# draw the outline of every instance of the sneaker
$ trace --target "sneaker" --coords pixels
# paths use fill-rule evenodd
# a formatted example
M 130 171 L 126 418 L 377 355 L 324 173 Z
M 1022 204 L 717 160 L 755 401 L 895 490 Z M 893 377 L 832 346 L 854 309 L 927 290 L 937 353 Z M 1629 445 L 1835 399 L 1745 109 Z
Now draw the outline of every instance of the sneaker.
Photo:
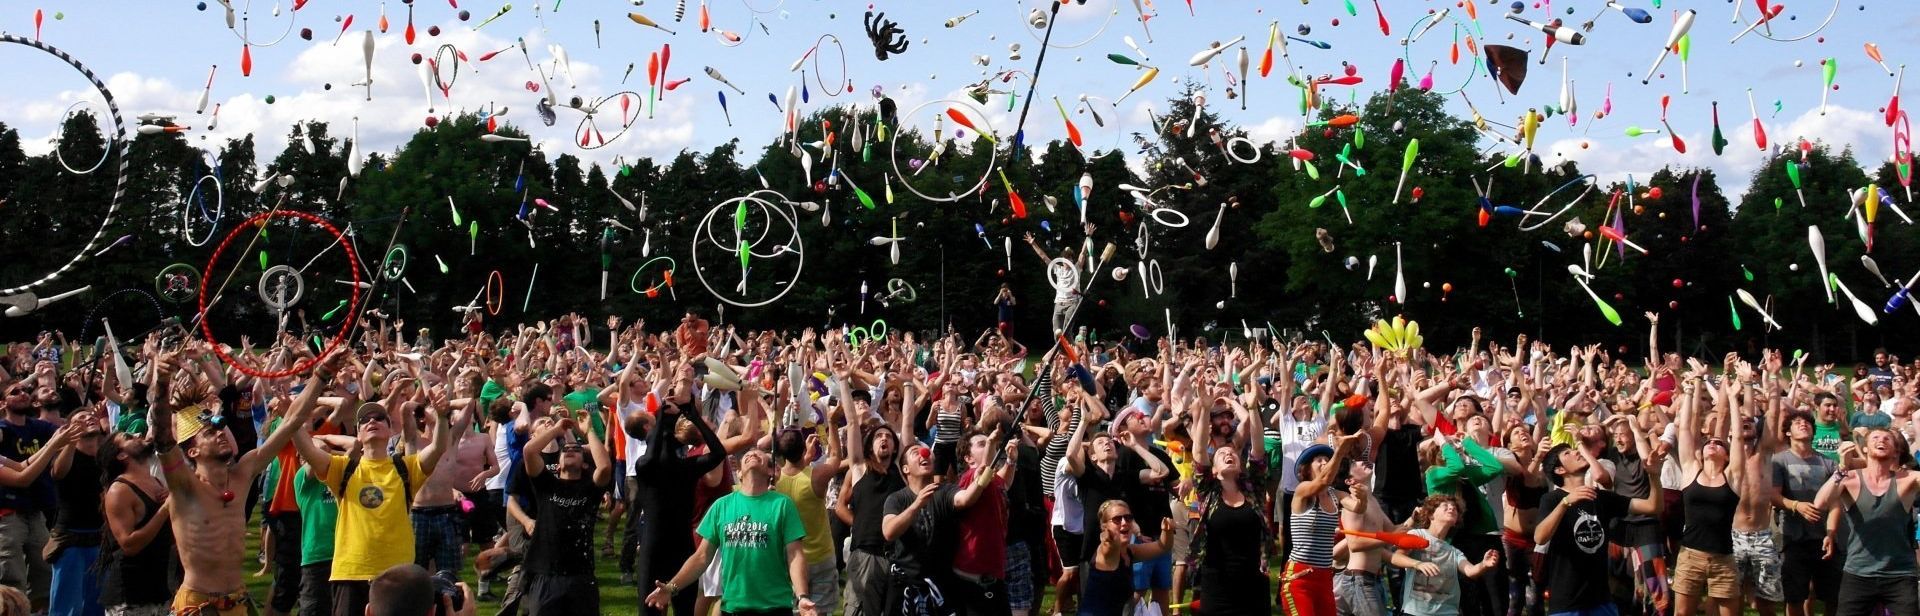
M 620 583 L 623 585 L 630 586 L 636 583 L 636 582 L 633 572 L 623 572 L 620 576 Z

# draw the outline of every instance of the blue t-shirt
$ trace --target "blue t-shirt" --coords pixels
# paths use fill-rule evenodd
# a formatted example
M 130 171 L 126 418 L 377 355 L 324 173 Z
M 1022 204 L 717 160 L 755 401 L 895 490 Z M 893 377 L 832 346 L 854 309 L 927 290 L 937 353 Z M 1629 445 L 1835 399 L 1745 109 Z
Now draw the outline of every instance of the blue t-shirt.
M 47 444 L 52 438 L 57 428 L 52 424 L 38 419 L 28 418 L 25 424 L 16 424 L 0 418 L 0 456 L 23 463 Z M 57 492 L 51 473 L 43 473 L 25 488 L 0 488 L 0 509 L 10 509 L 22 511 L 54 511 L 57 501 Z

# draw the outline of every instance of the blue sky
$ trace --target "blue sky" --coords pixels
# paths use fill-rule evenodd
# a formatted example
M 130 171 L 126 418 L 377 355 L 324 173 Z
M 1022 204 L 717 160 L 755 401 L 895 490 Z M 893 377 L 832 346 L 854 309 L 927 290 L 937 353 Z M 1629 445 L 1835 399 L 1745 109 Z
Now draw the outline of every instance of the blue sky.
M 253 75 L 241 76 L 241 39 L 227 28 L 220 3 L 194 0 L 46 0 L 35 4 L 13 3 L 0 16 L 0 30 L 32 36 L 34 9 L 44 10 L 43 40 L 73 54 L 107 79 L 129 121 L 143 113 L 172 114 L 210 147 L 250 131 L 256 134 L 264 161 L 279 151 L 292 122 L 322 119 L 347 132 L 357 116 L 367 151 L 392 150 L 429 116 L 429 97 L 410 58 L 452 43 L 472 60 L 525 38 L 528 56 L 513 48 L 487 62 L 463 65 L 449 98 L 431 94 L 434 112 L 508 106 L 507 120 L 531 132 L 550 153 L 571 152 L 597 162 L 706 149 L 735 137 L 754 148 L 780 134 L 782 117 L 766 97 L 800 85 L 801 74 L 787 69 L 825 34 L 837 36 L 845 50 L 826 42 L 818 53 L 825 80 L 839 79 L 841 57 L 855 92 L 825 97 L 810 60 L 804 63 L 809 100 L 801 110 L 851 102 L 869 106 L 876 85 L 907 108 L 944 97 L 1003 68 L 1031 71 L 1041 46 L 1024 17 L 1047 0 L 842 2 L 829 0 L 708 0 L 713 26 L 742 36 L 736 46 L 698 28 L 699 0 L 689 0 L 685 20 L 675 22 L 673 0 L 517 0 L 506 14 L 477 32 L 474 27 L 501 7 L 499 1 L 458 0 L 472 18 L 462 23 L 448 0 L 414 2 L 415 45 L 402 41 L 409 6 L 397 0 L 383 4 L 390 30 L 376 36 L 372 91 L 349 85 L 364 80 L 361 33 L 377 27 L 383 3 L 371 0 L 311 0 L 296 13 L 290 0 L 253 2 L 248 22 L 255 38 L 267 42 L 292 29 L 280 44 L 252 49 Z M 1584 46 L 1555 45 L 1545 65 L 1535 63 L 1521 94 L 1500 100 L 1483 74 L 1466 91 L 1487 118 L 1506 122 L 1526 109 L 1559 103 L 1563 58 L 1582 118 L 1576 127 L 1557 115 L 1541 126 L 1538 151 L 1550 161 L 1569 156 L 1607 180 L 1648 173 L 1665 164 L 1712 167 L 1737 190 L 1765 157 L 1753 144 L 1745 93 L 1751 87 L 1774 147 L 1805 137 L 1853 147 L 1864 164 L 1875 166 L 1890 155 L 1892 131 L 1878 120 L 1895 81 L 1867 57 L 1862 45 L 1876 42 L 1890 66 L 1920 58 L 1920 6 L 1906 0 L 1792 0 L 1772 28 L 1782 37 L 1810 32 L 1837 6 L 1831 25 L 1803 41 L 1777 42 L 1753 35 L 1728 43 L 1745 25 L 1731 21 L 1736 5 L 1723 0 L 1622 0 L 1654 14 L 1653 24 L 1639 24 L 1593 0 L 1528 3 L 1522 15 L 1537 22 L 1559 16 L 1575 27 L 1599 14 Z M 1065 131 L 1051 100 L 1117 99 L 1136 81 L 1137 69 L 1107 61 L 1107 54 L 1123 54 L 1161 68 L 1160 77 L 1124 102 L 1101 130 L 1082 112 L 1074 117 L 1091 146 L 1108 146 L 1145 123 L 1147 105 L 1162 106 L 1184 77 L 1210 84 L 1209 106 L 1262 141 L 1286 136 L 1301 126 L 1295 93 L 1278 65 L 1269 79 L 1253 76 L 1246 111 L 1225 95 L 1231 50 L 1206 69 L 1188 66 L 1188 58 L 1213 42 L 1243 36 L 1257 66 L 1272 21 L 1287 35 L 1304 25 L 1331 50 L 1291 44 L 1293 62 L 1311 74 L 1339 73 L 1347 61 L 1365 78 L 1358 95 L 1382 88 L 1408 30 L 1421 15 L 1444 8 L 1465 19 L 1456 2 L 1381 0 L 1393 35 L 1382 36 L 1370 0 L 1354 0 L 1355 16 L 1338 0 L 1202 0 L 1149 2 L 1151 40 L 1140 24 L 1132 0 L 1093 0 L 1063 9 L 1055 43 L 1084 45 L 1050 51 L 1028 126 L 1030 143 L 1060 137 Z M 79 76 L 44 54 L 19 46 L 4 46 L 9 86 L 0 92 L 0 120 L 21 130 L 30 152 L 45 152 L 59 120 L 75 102 L 91 98 Z M 562 101 L 576 95 L 590 99 L 628 89 L 647 94 L 647 54 L 672 44 L 667 81 L 690 78 L 608 148 L 582 152 L 571 137 L 581 115 L 563 110 L 555 128 L 538 126 L 533 103 L 551 87 Z M 1674 10 L 1696 9 L 1687 93 L 1682 93 L 1680 61 L 1670 57 L 1651 86 L 1639 82 L 1667 35 Z M 1408 79 L 1416 82 L 1435 59 L 1437 89 L 1450 89 L 1467 69 L 1446 62 L 1451 21 L 1412 44 Z M 1486 41 L 1541 52 L 1543 34 L 1502 18 L 1510 2 L 1476 4 Z M 912 44 L 906 53 L 878 62 L 860 24 L 869 5 L 900 22 Z M 1683 156 L 1661 136 L 1626 137 L 1626 126 L 1659 127 L 1660 96 L 1673 95 L 1670 122 L 1691 147 Z M 1710 101 L 1722 103 L 1721 126 L 1733 144 L 1719 157 L 1708 146 Z M 209 99 L 221 107 L 216 131 L 194 109 L 212 65 L 218 65 Z M 1017 112 L 998 94 L 985 106 L 998 133 L 1011 134 Z M 1837 86 L 1821 115 L 1821 59 L 1838 59 Z M 569 60 L 534 93 L 526 85 L 544 81 L 528 62 L 553 68 L 557 43 Z M 627 13 L 639 11 L 677 34 L 635 25 Z M 710 65 L 747 92 L 739 95 L 703 73 Z M 1595 121 L 1610 83 L 1612 116 Z M 348 13 L 354 22 L 337 46 L 333 44 Z M 716 101 L 726 89 L 731 127 Z M 1326 94 L 1345 100 L 1349 88 L 1331 87 Z M 994 85 L 1024 93 L 1026 82 Z M 1742 1 L 1747 20 L 1756 14 L 1752 2 Z M 624 86 L 619 83 L 630 62 L 636 67 Z M 943 22 L 970 14 L 953 29 Z

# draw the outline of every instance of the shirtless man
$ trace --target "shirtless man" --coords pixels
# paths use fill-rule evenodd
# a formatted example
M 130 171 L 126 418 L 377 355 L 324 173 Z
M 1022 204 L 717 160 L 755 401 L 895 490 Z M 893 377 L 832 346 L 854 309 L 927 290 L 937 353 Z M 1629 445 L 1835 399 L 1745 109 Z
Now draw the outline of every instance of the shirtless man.
M 1745 451 L 1756 453 L 1743 458 L 1744 483 L 1739 489 L 1740 499 L 1736 508 L 1732 529 L 1735 562 L 1745 592 L 1760 616 L 1774 616 L 1776 606 L 1784 601 L 1781 546 L 1773 533 L 1773 501 L 1777 494 L 1773 481 L 1771 459 L 1782 447 L 1778 429 L 1780 412 L 1777 380 L 1765 379 L 1770 391 L 1746 389 L 1746 385 L 1753 382 L 1753 370 L 1743 362 L 1737 371 L 1742 387 L 1729 393 L 1741 397 L 1744 402 L 1731 407 L 1738 410 L 1733 416 L 1749 419 L 1731 431 L 1745 442 Z M 1766 421 L 1756 430 L 1751 406 L 1767 401 Z
M 451 428 L 452 450 L 434 470 L 414 496 L 411 515 L 416 532 L 416 563 L 431 571 L 451 573 L 457 577 L 461 572 L 466 526 L 458 501 L 462 493 L 484 487 L 486 472 L 495 467 L 491 443 L 481 435 L 471 434 L 474 399 L 466 399 L 464 406 L 459 401 L 449 402 L 461 408 L 453 417 L 454 424 Z M 423 452 L 432 442 L 432 432 L 419 427 L 409 430 L 411 452 Z
M 175 400 L 170 390 L 174 376 L 183 369 L 198 370 L 199 363 L 181 361 L 179 352 L 166 352 L 155 359 L 149 423 L 155 451 L 160 457 L 168 491 L 172 530 L 185 576 L 172 604 L 174 611 L 239 616 L 257 609 L 246 589 L 240 558 L 245 553 L 245 534 L 234 530 L 246 527 L 244 502 L 237 503 L 271 458 L 309 420 L 320 391 L 333 372 L 331 366 L 315 367 L 287 417 L 259 448 L 236 456 L 237 448 L 230 430 L 187 405 L 193 400 Z M 338 354 L 324 363 L 337 363 Z
M 1341 542 L 1346 552 L 1347 566 L 1335 582 L 1335 602 L 1338 615 L 1356 615 L 1385 614 L 1380 573 L 1388 555 L 1389 545 L 1381 541 L 1349 536 Z M 1342 507 L 1341 526 L 1347 529 L 1378 532 L 1392 529 L 1380 504 L 1369 489 L 1374 468 L 1372 462 L 1352 459 L 1349 463 L 1348 495 L 1351 499 L 1365 501 L 1364 507 Z

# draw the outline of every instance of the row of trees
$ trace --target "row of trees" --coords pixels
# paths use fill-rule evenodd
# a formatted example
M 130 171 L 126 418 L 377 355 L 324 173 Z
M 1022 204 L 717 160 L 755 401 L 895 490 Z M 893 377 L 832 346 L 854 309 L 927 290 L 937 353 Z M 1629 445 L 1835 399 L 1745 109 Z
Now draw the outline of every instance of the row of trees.
M 850 148 L 852 131 L 874 129 L 871 108 L 826 107 L 802 122 L 797 142 L 827 141 L 822 126 L 837 131 L 834 156 L 812 144 L 810 170 L 785 140 L 746 152 L 737 140 L 709 150 L 604 167 L 516 142 L 483 142 L 484 120 L 462 115 L 420 131 L 397 152 L 369 154 L 360 177 L 347 180 L 351 145 L 317 121 L 295 125 L 287 148 L 262 166 L 250 135 L 205 151 L 194 136 L 140 135 L 125 145 L 129 174 L 106 238 L 132 237 L 37 291 L 44 295 L 92 284 L 93 292 L 1 326 L 16 341 L 48 327 L 72 332 L 108 315 L 118 330 L 142 331 L 166 316 L 193 317 L 194 303 L 154 305 L 124 287 L 151 290 L 159 270 L 174 262 L 200 267 L 241 220 L 279 205 L 348 225 L 366 277 L 376 278 L 390 239 L 412 254 L 402 281 L 378 283 L 368 304 L 440 333 L 455 331 L 463 304 L 500 308 L 495 324 L 574 312 L 670 322 L 689 306 L 733 324 L 797 327 L 885 320 L 895 329 L 957 328 L 970 333 L 992 325 L 991 300 L 1003 282 L 1019 297 L 1016 331 L 1039 343 L 1054 292 L 1022 235 L 1033 232 L 1051 254 L 1087 242 L 1073 190 L 1085 173 L 1095 186 L 1085 203 L 1094 255 L 1113 243 L 1116 255 L 1094 279 L 1080 322 L 1110 337 L 1137 323 L 1163 334 L 1169 315 L 1181 334 L 1236 338 L 1271 326 L 1283 335 L 1352 340 L 1373 319 L 1400 313 L 1419 321 L 1435 345 L 1460 345 L 1475 325 L 1501 336 L 1524 332 L 1557 342 L 1601 342 L 1634 348 L 1645 338 L 1638 312 L 1660 312 L 1674 346 L 1689 351 L 1751 350 L 1759 345 L 1807 349 L 1821 358 L 1857 359 L 1877 345 L 1917 350 L 1909 311 L 1866 326 L 1845 303 L 1828 304 L 1804 238 L 1808 224 L 1824 229 L 1828 265 L 1876 311 L 1889 292 L 1859 264 L 1866 247 L 1845 214 L 1850 188 L 1899 185 L 1890 163 L 1868 178 L 1850 152 L 1820 147 L 1776 158 L 1759 170 L 1735 208 L 1710 170 L 1664 169 L 1634 186 L 1599 186 L 1568 211 L 1596 235 L 1616 191 L 1628 237 L 1651 253 L 1608 254 L 1591 287 L 1631 321 L 1612 327 L 1565 270 L 1592 240 L 1567 234 L 1559 221 L 1529 234 L 1508 217 L 1479 223 L 1477 178 L 1493 204 L 1558 211 L 1578 189 L 1537 201 L 1582 173 L 1572 162 L 1525 173 L 1481 152 L 1479 135 L 1432 94 L 1403 90 L 1394 100 L 1320 109 L 1318 119 L 1357 113 L 1354 127 L 1310 126 L 1286 143 L 1261 144 L 1258 163 L 1237 163 L 1215 143 L 1246 134 L 1181 94 L 1167 102 L 1169 123 L 1135 135 L 1130 152 L 1086 152 L 1060 141 L 1016 158 L 1006 143 L 962 142 L 925 173 L 895 176 L 883 141 L 866 152 Z M 0 126 L 0 198 L 9 214 L 0 285 L 18 286 L 60 266 L 98 229 L 116 185 L 117 156 L 92 174 L 73 175 L 52 155 L 26 156 L 16 131 Z M 765 186 L 797 217 L 805 268 L 782 299 L 762 308 L 724 308 L 698 282 L 691 253 L 700 222 L 716 205 Z M 229 290 L 208 316 L 224 341 L 270 334 L 277 316 L 254 296 L 261 270 L 272 264 L 306 265 L 305 317 L 312 326 L 338 326 L 350 268 L 330 237 L 296 221 L 275 221 L 262 239 L 243 233 L 207 277 L 209 288 Z M 1886 215 L 1876 226 L 1872 256 L 1892 278 L 1920 263 L 1914 228 Z M 93 117 L 68 117 L 56 150 L 68 162 L 98 160 L 106 146 Z M 757 245 L 747 293 L 763 297 L 781 290 L 792 255 Z M 653 298 L 628 290 L 636 269 L 658 255 L 676 261 L 675 286 Z M 1164 226 L 1118 185 L 1145 187 L 1192 222 L 1181 228 Z M 785 245 L 785 221 L 755 207 L 740 234 L 751 241 Z M 700 257 L 709 280 L 726 291 L 739 280 L 741 264 L 708 244 Z M 1398 162 L 1409 139 L 1422 142 L 1406 188 L 1424 197 L 1393 204 Z M 1765 299 L 1785 330 L 1770 331 L 1752 310 L 1727 305 L 1736 288 Z M 903 180 L 938 196 L 986 175 L 985 188 L 957 202 L 928 202 L 907 191 Z M 915 287 L 919 300 L 882 306 L 877 298 L 893 278 Z M 928 136 L 908 125 L 901 146 L 915 158 L 930 158 Z M 1287 153 L 1295 147 L 1317 153 L 1318 180 L 1297 169 Z M 725 245 L 736 213 L 730 205 L 707 230 Z M 607 220 L 621 223 L 606 242 L 610 295 L 599 297 Z M 1800 206 L 1785 169 L 1798 163 L 1807 207 Z M 904 238 L 897 265 L 873 237 L 896 237 Z M 1013 217 L 1008 185 L 1027 202 L 1028 218 Z M 1392 297 L 1397 250 L 1408 297 Z M 1363 174 L 1333 156 L 1345 148 Z M 1113 265 L 1132 270 L 1121 283 L 1109 275 Z M 853 185 L 872 196 L 872 209 L 854 197 Z M 217 181 L 225 199 L 203 197 Z M 640 286 L 659 280 L 657 261 Z M 644 222 L 623 200 L 645 208 Z

